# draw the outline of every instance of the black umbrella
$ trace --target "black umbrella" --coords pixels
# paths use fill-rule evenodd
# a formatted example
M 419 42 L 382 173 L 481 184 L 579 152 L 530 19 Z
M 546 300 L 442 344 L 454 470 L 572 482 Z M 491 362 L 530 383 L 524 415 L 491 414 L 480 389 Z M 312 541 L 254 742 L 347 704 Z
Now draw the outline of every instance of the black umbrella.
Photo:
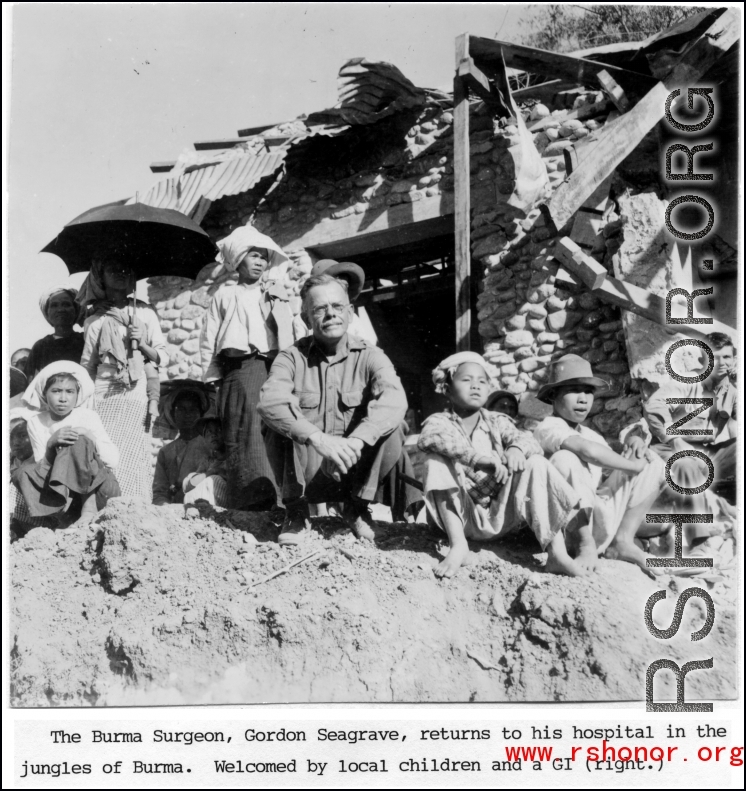
M 56 254 L 66 263 L 70 274 L 90 270 L 93 257 L 115 255 L 133 269 L 138 280 L 155 276 L 174 275 L 193 279 L 202 267 L 215 260 L 217 248 L 204 230 L 187 216 L 175 210 L 152 207 L 142 203 L 126 204 L 116 202 L 88 210 L 67 224 L 58 236 L 41 251 Z

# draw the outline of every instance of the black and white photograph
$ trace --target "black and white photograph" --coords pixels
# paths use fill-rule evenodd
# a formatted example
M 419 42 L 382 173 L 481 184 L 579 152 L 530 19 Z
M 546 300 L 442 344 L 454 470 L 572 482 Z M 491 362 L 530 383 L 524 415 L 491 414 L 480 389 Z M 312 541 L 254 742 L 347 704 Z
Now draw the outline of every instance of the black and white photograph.
M 116 4 L 16 3 L 10 9 L 4 277 L 6 524 L 8 706 L 19 709 L 275 704 L 635 703 L 640 714 L 736 700 L 741 689 L 739 374 L 741 359 L 741 9 L 737 5 L 201 3 Z

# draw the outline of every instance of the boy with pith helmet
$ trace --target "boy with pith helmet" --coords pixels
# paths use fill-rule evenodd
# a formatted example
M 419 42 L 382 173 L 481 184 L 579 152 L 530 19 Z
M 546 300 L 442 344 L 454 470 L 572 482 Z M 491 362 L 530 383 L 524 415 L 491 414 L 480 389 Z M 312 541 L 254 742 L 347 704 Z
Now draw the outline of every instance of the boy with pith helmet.
M 626 448 L 622 454 L 616 453 L 601 435 L 584 424 L 591 411 L 596 394 L 608 388 L 607 382 L 593 375 L 590 363 L 577 355 L 567 354 L 551 365 L 549 380 L 537 392 L 537 399 L 553 406 L 553 415 L 545 418 L 534 430 L 534 436 L 551 462 L 579 495 L 582 502 L 592 508 L 592 533 L 599 553 L 606 552 L 606 557 L 636 563 L 647 573 L 651 574 L 645 563 L 646 555 L 634 541 L 635 537 L 649 537 L 660 532 L 660 525 L 645 525 L 645 516 L 658 496 L 664 476 L 664 465 L 660 458 L 647 448 L 644 441 L 626 428 L 619 436 Z M 612 469 L 611 474 L 603 480 L 604 469 Z

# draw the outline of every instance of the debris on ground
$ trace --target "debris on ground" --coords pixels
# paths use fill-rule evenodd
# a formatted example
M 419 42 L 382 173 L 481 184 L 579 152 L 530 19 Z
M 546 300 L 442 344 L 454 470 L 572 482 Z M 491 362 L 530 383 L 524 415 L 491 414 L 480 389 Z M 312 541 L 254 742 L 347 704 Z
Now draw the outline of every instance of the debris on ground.
M 117 498 L 87 527 L 65 530 L 33 529 L 11 545 L 12 601 L 12 699 L 15 706 L 76 706 L 287 702 L 496 701 L 571 701 L 642 700 L 647 665 L 663 657 L 679 663 L 714 656 L 714 668 L 686 676 L 687 700 L 733 698 L 736 694 L 736 571 L 721 572 L 689 584 L 706 588 L 716 604 L 715 626 L 704 640 L 692 643 L 690 637 L 706 620 L 704 601 L 690 598 L 677 636 L 667 642 L 653 638 L 644 624 L 645 601 L 660 586 L 668 588 L 668 599 L 655 606 L 654 621 L 661 629 L 670 626 L 676 598 L 689 583 L 673 577 L 652 580 L 631 564 L 601 559 L 597 575 L 574 579 L 543 573 L 533 555 L 539 550 L 528 531 L 494 544 L 472 544 L 473 562 L 447 581 L 434 577 L 442 535 L 424 524 L 378 523 L 376 544 L 356 539 L 337 518 L 316 518 L 307 539 L 299 546 L 281 547 L 276 542 L 281 525 L 268 514 L 225 511 L 200 504 L 186 512 Z M 656 675 L 656 697 L 674 699 L 675 680 L 669 672 Z

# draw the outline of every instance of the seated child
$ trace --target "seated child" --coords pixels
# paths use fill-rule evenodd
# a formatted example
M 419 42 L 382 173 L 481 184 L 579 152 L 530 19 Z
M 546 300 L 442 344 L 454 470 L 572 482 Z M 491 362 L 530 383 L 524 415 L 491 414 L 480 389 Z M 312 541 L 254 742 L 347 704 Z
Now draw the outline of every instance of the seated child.
M 519 406 L 518 399 L 511 393 L 505 390 L 499 390 L 490 394 L 485 405 L 485 409 L 492 412 L 504 414 L 514 420 L 518 418 Z
M 227 508 L 227 485 L 225 479 L 225 447 L 222 436 L 222 426 L 219 420 L 215 418 L 207 418 L 201 421 L 200 430 L 210 449 L 209 453 L 199 465 L 197 471 L 186 476 L 183 481 L 184 503 L 192 503 L 203 499 L 213 505 Z
M 594 394 L 609 387 L 605 381 L 594 376 L 589 362 L 576 355 L 567 354 L 552 365 L 548 382 L 539 389 L 536 397 L 553 406 L 554 415 L 544 418 L 534 431 L 534 436 L 550 460 L 581 498 L 581 503 L 592 508 L 592 534 L 599 553 L 606 551 L 606 557 L 635 563 L 651 576 L 655 574 L 645 566 L 646 555 L 635 542 L 635 537 L 648 538 L 662 533 L 662 525 L 645 524 L 645 516 L 657 498 L 664 476 L 664 463 L 635 436 L 623 430 L 621 437 L 626 449 L 621 455 L 612 450 L 602 436 L 583 424 L 590 412 L 594 401 Z M 602 482 L 603 468 L 613 470 L 608 478 Z
M 107 434 L 97 413 L 87 406 L 94 392 L 94 385 L 85 369 L 72 362 L 64 360 L 52 363 L 41 370 L 31 383 L 24 396 L 26 405 L 39 410 L 28 418 L 27 429 L 35 464 L 24 464 L 14 472 L 12 478 L 25 500 L 31 517 L 55 516 L 59 527 L 68 526 L 79 516 L 80 522 L 92 519 L 111 497 L 120 496 L 120 490 L 113 471 L 119 461 L 119 452 Z
M 548 555 L 546 571 L 574 576 L 584 575 L 594 568 L 596 557 L 589 526 L 590 513 L 579 509 L 579 497 L 542 455 L 540 448 L 530 434 L 519 430 L 508 417 L 483 409 L 490 387 L 489 366 L 479 354 L 463 352 L 448 357 L 432 373 L 437 392 L 445 394 L 452 403 L 448 411 L 432 415 L 424 422 L 418 443 L 419 449 L 426 453 L 424 481 L 425 499 L 429 514 L 449 537 L 450 553 L 435 571 L 437 576 L 452 577 L 468 555 L 467 539 L 488 540 L 499 538 L 527 523 Z M 566 539 L 577 555 L 573 560 L 568 552 Z
M 21 418 L 11 419 L 10 442 L 10 464 L 11 482 L 13 474 L 24 466 L 30 466 L 34 464 L 33 450 L 28 435 L 26 420 Z M 8 503 L 11 522 L 11 528 L 19 535 L 23 535 L 30 527 L 47 525 L 48 519 L 39 517 L 35 518 L 30 515 L 24 499 L 15 485 L 10 485 Z
M 165 419 L 179 431 L 178 437 L 159 450 L 153 481 L 153 504 L 160 505 L 184 502 L 183 481 L 191 473 L 197 472 L 210 456 L 212 449 L 199 430 L 200 420 L 210 406 L 205 392 L 197 387 L 186 386 L 174 390 L 165 397 L 162 406 Z

